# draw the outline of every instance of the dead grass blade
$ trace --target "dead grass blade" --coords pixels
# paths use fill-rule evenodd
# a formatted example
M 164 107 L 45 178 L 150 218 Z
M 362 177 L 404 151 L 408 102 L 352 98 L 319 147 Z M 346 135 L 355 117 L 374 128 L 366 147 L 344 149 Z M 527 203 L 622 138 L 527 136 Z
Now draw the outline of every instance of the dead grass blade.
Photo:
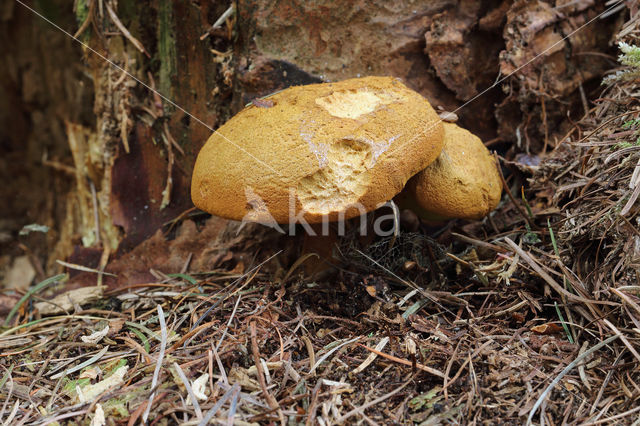
M 619 337 L 618 335 L 614 335 L 597 344 L 577 357 L 559 373 L 539 397 L 531 410 L 527 420 L 527 425 L 531 425 L 535 414 L 551 391 L 567 373 L 577 366 L 581 361 L 601 348 L 611 343 Z
M 506 236 L 505 240 L 515 252 L 519 254 L 522 259 L 526 261 L 529 266 L 555 290 L 569 299 L 573 301 L 588 304 L 617 305 L 612 302 L 591 300 L 574 294 L 568 291 L 561 286 L 549 275 L 542 269 L 534 259 L 533 256 L 523 250 L 510 239 Z
M 184 386 L 187 391 L 190 401 L 194 408 L 197 417 L 200 422 L 203 418 L 202 412 L 199 403 L 195 394 L 192 389 L 191 384 L 181 368 L 178 363 L 174 362 L 173 365 L 178 375 L 182 381 Z
M 160 349 L 158 353 L 156 364 L 151 384 L 151 391 L 145 411 L 142 418 L 144 423 L 146 423 L 151 409 L 156 392 L 156 388 L 160 374 L 165 353 L 168 335 L 164 314 L 162 306 L 158 304 L 157 307 L 157 311 L 159 323 L 161 330 L 161 336 Z

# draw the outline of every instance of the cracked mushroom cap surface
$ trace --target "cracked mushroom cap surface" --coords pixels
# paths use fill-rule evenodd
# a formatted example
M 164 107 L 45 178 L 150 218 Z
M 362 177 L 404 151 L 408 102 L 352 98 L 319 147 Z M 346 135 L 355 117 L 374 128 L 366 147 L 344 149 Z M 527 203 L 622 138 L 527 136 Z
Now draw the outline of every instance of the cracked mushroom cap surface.
M 197 207 L 212 214 L 234 220 L 245 220 L 264 223 L 289 223 L 303 218 L 309 223 L 350 218 L 373 210 L 399 193 L 410 178 L 436 159 L 443 148 L 443 126 L 436 112 L 422 96 L 408 88 L 397 79 L 389 77 L 366 77 L 338 82 L 292 87 L 250 104 L 222 126 L 210 137 L 198 155 L 193 173 L 191 190 L 192 200 Z
M 411 179 L 398 199 L 400 204 L 412 209 L 425 219 L 435 221 L 454 218 L 469 219 L 480 219 L 496 208 L 501 198 L 502 184 L 495 159 L 477 136 L 455 124 L 444 122 L 444 148 L 439 157 L 425 169 Z

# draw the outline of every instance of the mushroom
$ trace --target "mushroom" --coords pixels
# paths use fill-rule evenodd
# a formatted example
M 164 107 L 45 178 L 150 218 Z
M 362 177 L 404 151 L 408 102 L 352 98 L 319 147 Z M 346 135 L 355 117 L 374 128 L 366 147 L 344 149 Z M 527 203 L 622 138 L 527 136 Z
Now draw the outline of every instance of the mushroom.
M 424 219 L 431 221 L 439 221 L 452 218 L 473 219 L 480 219 L 496 208 L 501 198 L 502 184 L 495 160 L 479 138 L 468 131 L 452 123 L 444 122 L 444 148 L 439 157 L 431 164 L 411 179 L 397 199 L 399 205 L 403 208 L 409 208 Z
M 500 179 L 493 159 L 478 137 L 452 123 L 444 122 L 424 98 L 392 77 L 366 77 L 339 82 L 292 87 L 251 103 L 215 132 L 200 151 L 193 172 L 191 192 L 193 202 L 200 209 L 224 218 L 260 223 L 279 228 L 279 224 L 289 224 L 289 233 L 294 235 L 296 223 L 304 225 L 306 232 L 302 251 L 320 253 L 320 259 L 308 263 L 316 272 L 331 255 L 332 247 L 337 240 L 336 232 L 328 226 L 329 222 L 346 220 L 373 211 L 402 192 L 398 199 L 413 206 L 424 218 L 480 218 L 497 205 L 501 192 Z
M 419 94 L 409 89 L 397 79 L 389 77 L 365 77 L 338 82 L 292 87 L 250 104 L 221 127 L 211 136 L 198 155 L 193 174 L 191 193 L 194 204 L 200 209 L 224 218 L 272 224 L 301 223 L 322 223 L 359 216 L 390 200 L 402 190 L 408 180 L 436 159 L 443 148 L 443 127 L 440 119 L 429 103 Z

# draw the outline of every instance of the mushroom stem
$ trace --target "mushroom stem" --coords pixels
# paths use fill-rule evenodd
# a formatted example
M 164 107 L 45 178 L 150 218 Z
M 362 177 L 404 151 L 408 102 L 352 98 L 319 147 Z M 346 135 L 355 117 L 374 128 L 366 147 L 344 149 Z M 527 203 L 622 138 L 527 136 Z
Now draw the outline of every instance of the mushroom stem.
M 300 256 L 304 256 L 308 254 L 314 254 L 318 256 L 311 256 L 305 263 L 304 271 L 310 277 L 322 272 L 332 269 L 336 261 L 333 255 L 333 251 L 338 241 L 338 233 L 334 226 L 328 226 L 321 224 L 312 224 L 310 226 L 315 235 L 311 235 L 308 233 L 304 233 L 302 248 Z

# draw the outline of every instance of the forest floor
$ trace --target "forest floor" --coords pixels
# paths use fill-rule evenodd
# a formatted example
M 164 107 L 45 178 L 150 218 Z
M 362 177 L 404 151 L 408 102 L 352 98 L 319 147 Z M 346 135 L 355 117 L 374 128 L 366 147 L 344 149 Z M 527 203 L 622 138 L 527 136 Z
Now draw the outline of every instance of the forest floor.
M 59 275 L 32 288 L 10 313 L 0 334 L 0 388 L 8 391 L 0 416 L 8 424 L 20 417 L 22 424 L 66 423 L 99 425 L 101 414 L 108 424 L 207 424 L 413 424 L 640 424 L 640 236 L 636 201 L 640 193 L 640 105 L 633 56 L 640 67 L 640 52 L 630 49 L 625 73 L 610 80 L 592 107 L 542 163 L 501 161 L 505 172 L 505 195 L 497 211 L 482 222 L 427 226 L 367 245 L 349 235 L 341 241 L 336 272 L 313 280 L 304 271 L 310 257 L 297 254 L 298 239 L 253 227 L 219 238 L 214 269 L 186 273 L 194 255 L 193 235 L 206 238 L 219 232 L 219 220 L 194 213 L 182 217 L 119 262 L 120 271 L 135 268 L 130 263 L 159 256 L 184 259 L 184 273 L 166 275 L 154 270 L 155 282 L 113 287 L 100 286 L 109 277 L 96 273 L 96 286 L 68 290 L 52 303 L 42 302 L 37 293 L 47 285 L 66 279 Z M 637 21 L 627 23 L 626 40 L 638 42 Z M 17 401 L 30 400 L 30 411 L 23 413 Z M 31 318 L 30 312 L 37 303 L 41 317 Z

